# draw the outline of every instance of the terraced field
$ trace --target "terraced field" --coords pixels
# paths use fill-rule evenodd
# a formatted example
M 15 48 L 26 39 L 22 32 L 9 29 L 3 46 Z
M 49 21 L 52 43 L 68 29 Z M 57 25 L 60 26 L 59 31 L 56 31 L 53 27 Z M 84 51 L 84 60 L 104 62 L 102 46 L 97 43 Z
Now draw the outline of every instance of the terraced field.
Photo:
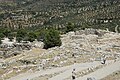
M 74 25 L 80 28 L 88 28 L 88 27 L 105 29 L 108 28 L 112 31 L 114 31 L 114 29 L 117 25 L 119 27 L 120 24 L 120 1 L 118 0 L 79 0 L 62 0 L 58 1 L 54 0 L 43 0 L 45 1 L 39 0 L 21 0 L 16 0 L 12 2 L 14 3 L 8 3 L 8 5 L 7 6 L 5 2 L 5 6 L 2 2 L 1 7 L 1 11 L 4 12 L 0 15 L 2 20 L 1 21 L 1 27 L 9 27 L 14 29 L 19 28 L 23 28 L 38 27 L 36 28 L 43 27 L 49 27 L 64 28 L 66 25 L 66 23 L 70 22 L 74 23 Z M 7 12 L 4 11 L 7 10 Z M 118 27 L 118 31 L 119 29 Z M 10 4 L 12 5 L 9 5 Z

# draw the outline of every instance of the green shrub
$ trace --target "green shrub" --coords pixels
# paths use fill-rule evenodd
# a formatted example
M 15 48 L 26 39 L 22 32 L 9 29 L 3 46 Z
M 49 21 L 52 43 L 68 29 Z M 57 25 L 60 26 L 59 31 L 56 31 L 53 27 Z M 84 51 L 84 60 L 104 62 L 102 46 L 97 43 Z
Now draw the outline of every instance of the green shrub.
M 70 22 L 69 21 L 66 27 L 66 32 L 74 31 L 74 24 Z
M 23 39 L 22 37 L 16 37 L 16 41 L 20 43 Z
M 5 37 L 3 33 L 0 33 L 0 38 L 4 38 Z
M 0 44 L 2 44 L 1 37 L 0 39 Z
M 44 46 L 45 50 L 46 49 L 57 46 L 61 46 L 61 42 L 59 32 L 57 30 L 53 29 L 50 29 L 45 32 L 45 36 L 43 41 L 45 45 Z
M 35 33 L 34 32 L 30 32 L 29 34 L 28 32 L 28 41 L 33 42 L 37 37 Z
M 27 33 L 25 30 L 21 29 L 17 31 L 16 38 L 17 41 L 20 42 L 26 37 Z

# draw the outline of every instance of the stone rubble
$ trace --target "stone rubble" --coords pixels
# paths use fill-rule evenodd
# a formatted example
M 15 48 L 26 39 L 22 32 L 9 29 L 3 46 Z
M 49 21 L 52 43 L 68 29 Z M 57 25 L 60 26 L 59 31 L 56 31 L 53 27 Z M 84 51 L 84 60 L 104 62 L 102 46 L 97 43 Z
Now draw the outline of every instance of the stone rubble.
M 10 65 L 15 64 L 20 65 L 21 65 L 20 61 L 24 62 L 22 64 L 26 65 L 30 65 L 32 64 L 36 65 L 31 69 L 36 70 L 47 69 L 56 67 L 60 67 L 70 65 L 75 63 L 73 62 L 79 63 L 83 62 L 100 61 L 102 60 L 103 56 L 106 56 L 107 60 L 111 60 L 113 59 L 120 58 L 120 34 L 118 33 L 111 32 L 103 30 L 90 29 L 86 29 L 84 30 L 80 30 L 75 32 L 71 32 L 61 35 L 62 45 L 59 47 L 54 47 L 44 51 L 39 54 L 43 49 L 41 50 L 42 49 L 44 44 L 42 42 L 38 42 L 36 41 L 30 44 L 31 45 L 29 49 L 30 49 L 28 52 L 28 50 L 24 51 L 27 53 L 23 54 L 25 55 L 21 54 L 25 52 L 19 53 L 20 51 L 17 53 L 20 55 L 17 56 L 21 55 L 23 57 L 21 57 L 17 59 L 13 59 L 5 64 Z M 0 68 L 1 68 L 4 63 L 2 62 L 0 62 Z M 39 52 L 36 52 L 32 50 L 38 48 L 40 50 L 35 50 Z M 26 61 L 31 63 L 25 64 L 24 64 L 25 60 Z M 90 71 L 86 72 L 83 71 L 82 75 L 83 74 L 87 73 Z M 0 55 L 4 53 L 1 50 Z M 19 44 L 23 46 L 22 47 L 26 45 L 21 44 Z M 22 70 L 25 69 L 24 67 Z M 7 65 L 6 69 L 8 67 Z M 27 46 L 29 46 L 28 44 Z M 29 67 L 30 69 L 30 66 Z

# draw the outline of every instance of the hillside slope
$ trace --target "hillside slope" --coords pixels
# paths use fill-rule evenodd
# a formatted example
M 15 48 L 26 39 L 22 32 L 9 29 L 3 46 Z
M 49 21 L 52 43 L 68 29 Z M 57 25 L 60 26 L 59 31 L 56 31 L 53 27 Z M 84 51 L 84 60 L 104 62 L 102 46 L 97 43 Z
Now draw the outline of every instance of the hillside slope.
M 5 5 L 0 6 L 3 11 L 6 10 L 11 10 L 4 13 L 7 13 L 7 17 L 4 15 L 0 18 L 6 18 L 4 19 L 9 18 L 11 19 L 7 21 L 11 21 L 11 22 L 13 25 L 9 25 L 10 22 L 7 23 L 2 22 L 4 23 L 3 24 L 7 25 L 7 24 L 12 27 L 13 26 L 17 27 L 17 25 L 22 27 L 23 28 L 26 26 L 33 26 L 31 27 L 40 26 L 49 26 L 64 27 L 67 22 L 71 22 L 78 26 L 82 28 L 89 27 L 96 28 L 100 28 L 104 29 L 108 28 L 113 31 L 115 27 L 120 25 L 120 1 L 118 0 L 21 0 L 17 0 L 13 1 L 12 5 Z M 15 23 L 13 17 L 19 17 L 15 19 L 17 23 Z M 26 19 L 27 20 L 29 20 L 25 22 L 27 23 L 24 23 Z M 13 14 L 15 15 L 10 15 Z M 22 17 L 25 16 L 27 17 Z M 19 16 L 18 14 L 19 12 Z M 20 16 L 20 20 L 19 18 Z M 22 18 L 22 22 L 21 20 Z

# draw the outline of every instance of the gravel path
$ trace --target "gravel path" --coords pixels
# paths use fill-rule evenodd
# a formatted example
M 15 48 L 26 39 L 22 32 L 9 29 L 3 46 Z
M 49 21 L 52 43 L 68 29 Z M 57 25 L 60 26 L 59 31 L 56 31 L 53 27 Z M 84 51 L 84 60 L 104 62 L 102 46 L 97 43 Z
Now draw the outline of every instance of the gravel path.
M 48 80 L 59 80 L 57 79 L 62 80 L 63 80 L 71 76 L 72 75 L 72 71 L 74 67 L 76 70 L 76 72 L 81 71 L 88 68 L 93 66 L 97 66 L 101 65 L 100 62 L 90 62 L 92 63 L 88 63 L 76 64 L 72 67 L 62 73 L 51 78 Z
M 85 63 L 79 64 L 75 64 L 74 67 L 72 67 L 64 72 L 60 74 L 55 76 L 55 77 L 50 78 L 49 80 L 59 80 L 57 79 L 62 80 L 63 80 L 67 78 L 71 77 L 73 68 L 75 68 L 77 70 L 75 71 L 76 73 L 81 71 L 84 70 L 85 70 L 92 67 L 96 67 L 102 65 L 100 62 L 92 62 L 90 63 Z M 110 61 L 106 62 L 108 63 L 112 62 Z
M 38 71 L 34 72 L 29 72 L 23 73 L 14 77 L 13 77 L 9 79 L 6 80 L 25 80 L 29 79 L 29 80 L 34 78 L 36 77 L 40 77 L 38 76 L 49 74 L 47 75 L 57 73 L 63 71 L 63 72 L 49 79 L 50 80 L 56 80 L 60 79 L 58 80 L 63 80 L 71 76 L 73 74 L 71 73 L 73 68 L 77 69 L 76 70 L 76 72 L 78 72 L 86 69 L 92 67 L 101 65 L 101 63 L 97 61 L 93 61 L 95 62 L 83 63 L 79 63 L 78 65 L 78 63 L 68 66 L 59 68 L 55 68 L 51 69 Z M 120 70 L 120 62 L 115 62 L 117 63 L 114 63 L 101 69 L 98 69 L 98 70 L 94 72 L 89 74 L 82 77 L 80 77 L 76 80 L 86 80 L 86 78 L 92 76 L 96 78 L 96 79 L 100 79 L 105 77 L 113 72 L 117 70 Z M 111 62 L 110 60 L 109 62 Z
M 71 76 L 71 72 L 73 68 L 76 68 L 77 71 L 82 70 L 86 68 L 90 67 L 94 65 L 98 65 L 101 63 L 99 62 L 92 62 L 90 63 L 81 63 L 77 64 L 77 63 L 73 65 L 68 66 L 59 68 L 55 68 L 51 69 L 38 71 L 33 73 L 34 72 L 29 72 L 23 73 L 14 77 L 13 77 L 9 79 L 6 80 L 23 80 L 32 79 L 36 77 L 38 77 L 42 75 L 51 74 L 57 73 L 62 71 L 66 71 L 63 73 L 65 77 L 66 75 L 67 77 Z M 52 77 L 54 78 L 49 79 L 51 80 L 55 80 L 57 78 Z M 67 75 L 68 73 L 66 72 L 69 72 L 69 75 Z M 58 80 L 60 77 L 62 76 L 58 77 Z M 66 73 L 66 74 L 65 75 L 65 73 Z M 60 73 L 60 75 L 61 75 L 61 74 Z
M 82 77 L 80 77 L 77 79 L 75 80 L 86 80 L 88 79 L 86 78 L 93 77 L 97 80 L 99 80 L 113 73 L 113 72 L 118 71 L 120 70 L 120 61 L 118 61 L 114 63 L 106 66 L 102 68 L 97 70 L 94 72 L 89 74 Z

